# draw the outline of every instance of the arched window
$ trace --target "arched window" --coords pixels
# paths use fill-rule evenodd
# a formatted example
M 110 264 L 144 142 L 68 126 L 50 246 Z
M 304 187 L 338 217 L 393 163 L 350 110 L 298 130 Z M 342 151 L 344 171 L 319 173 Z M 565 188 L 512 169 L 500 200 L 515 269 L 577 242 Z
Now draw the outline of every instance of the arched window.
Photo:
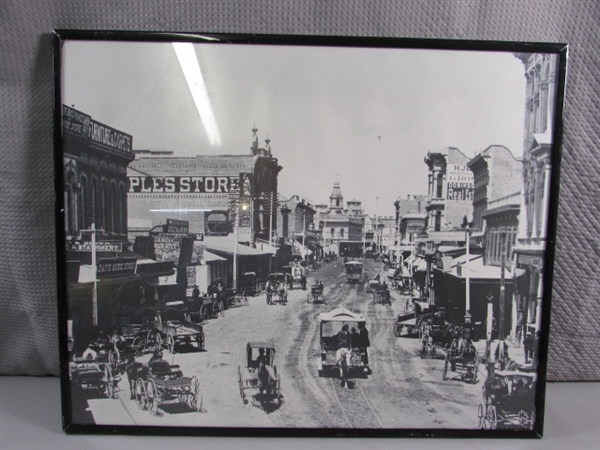
M 88 194 L 87 179 L 85 176 L 81 176 L 80 181 L 79 195 L 77 196 L 78 222 L 78 229 L 89 228 L 89 224 L 87 218 L 89 218 L 89 214 L 86 210 L 88 203 L 86 196 Z
M 99 222 L 98 227 L 107 230 L 107 221 L 109 206 L 109 199 L 108 184 L 106 180 L 102 180 L 101 186 L 100 203 L 100 218 Z
M 109 200 L 109 204 L 107 222 L 107 229 L 110 231 L 115 232 L 117 227 L 116 225 L 117 213 L 117 191 L 116 184 L 113 180 L 110 185 Z

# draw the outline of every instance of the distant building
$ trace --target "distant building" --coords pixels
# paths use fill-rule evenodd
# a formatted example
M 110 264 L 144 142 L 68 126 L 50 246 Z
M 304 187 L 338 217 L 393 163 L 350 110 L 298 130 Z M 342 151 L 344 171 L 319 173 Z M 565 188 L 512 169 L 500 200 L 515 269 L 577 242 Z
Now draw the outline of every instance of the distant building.
M 451 231 L 461 229 L 464 218 L 472 216 L 474 179 L 472 172 L 467 164 L 469 158 L 457 148 L 449 147 L 443 150 L 428 152 L 424 160 L 429 169 L 429 179 L 426 211 L 428 216 L 427 227 L 427 232 Z
M 358 256 L 363 253 L 364 243 L 363 229 L 364 227 L 364 213 L 361 202 L 357 200 L 348 201 L 346 209 L 344 206 L 344 200 L 339 182 L 335 182 L 330 197 L 329 205 L 319 204 L 315 205 L 316 212 L 315 219 L 315 229 L 321 231 L 325 252 L 331 252 L 343 256 Z

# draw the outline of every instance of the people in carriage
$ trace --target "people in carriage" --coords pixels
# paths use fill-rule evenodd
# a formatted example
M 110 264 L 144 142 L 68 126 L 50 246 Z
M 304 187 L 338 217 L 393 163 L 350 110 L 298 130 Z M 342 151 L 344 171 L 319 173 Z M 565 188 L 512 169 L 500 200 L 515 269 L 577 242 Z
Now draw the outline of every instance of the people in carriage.
M 314 287 L 315 287 L 315 291 L 318 292 L 322 293 L 324 288 L 324 285 L 322 280 L 317 280 L 317 282 Z
M 451 358 L 451 370 L 454 371 L 456 370 L 456 363 L 460 363 L 465 364 L 473 361 L 476 357 L 476 349 L 471 339 L 469 329 L 463 330 L 462 339 L 458 342 L 458 346 L 454 357 Z M 471 373 L 472 369 L 469 367 L 467 370 L 467 375 L 472 375 Z
M 148 366 L 151 372 L 154 374 L 160 375 L 168 373 L 170 369 L 170 365 L 167 361 L 163 359 L 163 354 L 162 349 L 154 352 L 152 356 L 148 362 Z
M 345 323 L 342 327 L 342 328 L 338 334 L 337 335 L 338 344 L 338 348 L 348 347 L 350 344 L 350 340 L 349 325 Z

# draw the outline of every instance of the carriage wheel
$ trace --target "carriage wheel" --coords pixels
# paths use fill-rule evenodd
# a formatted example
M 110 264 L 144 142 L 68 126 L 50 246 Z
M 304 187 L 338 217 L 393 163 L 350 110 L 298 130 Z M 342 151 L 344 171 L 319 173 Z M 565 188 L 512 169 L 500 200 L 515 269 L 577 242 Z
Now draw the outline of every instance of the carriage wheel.
M 199 310 L 199 323 L 202 323 L 208 320 L 208 309 L 207 305 L 202 304 Z
M 153 415 L 158 415 L 158 393 L 155 382 L 152 380 L 148 380 L 147 384 L 146 393 L 146 400 L 147 406 L 150 411 Z
M 190 381 L 190 388 L 191 390 L 189 396 L 188 406 L 196 412 L 201 412 L 203 403 L 203 396 L 200 389 L 200 385 L 196 376 L 193 376 Z
M 145 385 L 142 379 L 138 378 L 135 382 L 134 387 L 134 395 L 135 401 L 139 409 L 143 410 L 147 408 L 146 399 L 146 392 Z
M 245 404 L 249 403 L 246 397 L 244 386 L 244 381 L 242 375 L 241 367 L 239 365 L 238 367 L 238 379 L 240 394 L 244 404 Z
M 488 429 L 495 430 L 497 427 L 498 420 L 497 413 L 496 409 L 494 405 L 488 405 L 487 410 L 487 414 L 486 414 L 488 421 Z
M 110 365 L 106 364 L 104 370 L 104 394 L 106 398 L 113 398 L 115 395 L 114 382 L 111 371 L 110 366 Z
M 484 411 L 484 406 L 481 404 L 479 404 L 478 409 L 478 428 L 481 429 L 486 429 L 486 423 Z
M 529 417 L 529 421 L 528 426 L 527 428 L 531 430 L 534 427 L 536 419 L 536 411 L 534 406 Z
M 170 352 L 168 353 L 174 354 L 175 352 L 175 342 L 173 336 L 170 334 L 168 334 L 165 342 L 166 349 Z
M 140 353 L 143 348 L 144 343 L 144 339 L 139 336 L 135 338 L 134 339 L 132 343 L 132 350 L 134 351 L 135 355 L 136 356 L 140 356 L 141 353 Z
M 444 381 L 448 379 L 447 375 L 449 362 L 448 357 L 447 355 L 445 359 L 442 375 L 442 378 Z
M 479 358 L 476 358 L 474 362 L 473 372 L 472 376 L 471 381 L 472 384 L 476 384 L 478 380 L 478 372 Z

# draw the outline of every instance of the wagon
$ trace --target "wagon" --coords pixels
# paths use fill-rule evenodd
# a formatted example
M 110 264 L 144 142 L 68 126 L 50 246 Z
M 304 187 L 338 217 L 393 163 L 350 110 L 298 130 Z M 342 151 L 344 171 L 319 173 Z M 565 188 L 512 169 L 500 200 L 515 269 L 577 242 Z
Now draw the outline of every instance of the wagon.
M 246 344 L 246 359 L 244 367 L 238 365 L 238 382 L 240 395 L 244 404 L 247 404 L 249 398 L 255 403 L 259 403 L 264 406 L 268 404 L 279 406 L 283 403 L 283 396 L 281 393 L 281 383 L 280 376 L 274 363 L 275 353 L 275 348 L 271 343 L 265 342 L 253 341 Z
M 387 304 L 391 305 L 391 297 L 390 292 L 386 284 L 380 284 L 373 292 L 373 303 L 378 304 Z
M 345 325 L 360 327 L 366 323 L 365 317 L 344 308 L 337 308 L 333 310 L 319 314 L 319 331 L 320 353 L 317 357 L 317 364 L 319 375 L 326 375 L 339 368 L 338 361 L 340 346 L 339 333 Z M 345 360 L 346 364 L 345 371 L 347 375 L 356 375 L 359 373 L 364 373 L 367 366 L 367 347 L 368 343 L 354 342 L 350 335 L 351 345 L 351 352 Z
M 184 377 L 179 365 L 172 365 L 162 359 L 162 355 L 158 353 L 146 364 L 135 361 L 127 370 L 131 396 L 141 410 L 149 410 L 154 416 L 159 415 L 159 406 L 163 404 L 185 404 L 191 411 L 202 412 L 203 398 L 197 376 Z
M 398 315 L 394 324 L 394 333 L 396 337 L 412 337 L 416 336 L 418 331 L 417 318 L 413 312 L 400 315 Z
M 287 303 L 287 298 L 286 277 L 283 273 L 277 272 L 269 275 L 267 280 L 266 289 L 266 300 L 267 304 L 271 305 L 276 303 L 283 304 Z
M 401 295 L 406 296 L 413 296 L 413 290 L 414 286 L 412 276 L 407 274 L 401 274 L 394 277 L 396 287 L 396 291 Z
M 480 429 L 492 429 L 514 427 L 532 430 L 536 421 L 535 398 L 535 390 L 536 374 L 517 371 L 496 371 L 494 375 L 486 379 L 483 388 L 483 403 L 478 406 L 478 424 Z
M 239 288 L 240 292 L 245 296 L 256 296 L 260 294 L 264 285 L 258 280 L 256 272 L 247 272 L 242 275 L 240 281 Z
M 283 273 L 286 275 L 288 284 L 290 290 L 293 290 L 295 285 L 299 287 L 304 290 L 306 289 L 307 279 L 305 274 L 306 270 L 299 262 L 293 262 L 288 266 L 283 266 Z
M 324 286 L 321 280 L 318 280 L 317 283 L 311 286 L 311 291 L 307 296 L 307 302 L 311 302 L 315 303 L 324 302 L 323 291 L 324 293 Z
M 79 356 L 74 355 L 69 365 L 69 377 L 73 386 L 83 390 L 91 390 L 106 398 L 117 398 L 116 393 L 116 389 L 117 385 L 120 380 L 120 374 L 117 372 L 113 374 L 112 363 L 106 355 L 101 355 L 94 350 Z
M 172 353 L 180 346 L 194 346 L 199 350 L 205 350 L 205 338 L 202 325 L 195 323 L 190 320 L 187 308 L 182 301 L 167 303 L 164 311 L 157 313 L 155 318 L 154 327 L 149 333 L 148 342 L 156 342 L 158 348 L 163 347 Z
M 474 350 L 474 354 L 470 356 L 462 358 L 459 358 L 458 341 L 455 339 L 446 353 L 442 374 L 442 380 L 448 380 L 448 371 L 452 371 L 458 374 L 461 380 L 467 381 L 473 384 L 476 384 L 478 380 L 478 368 L 480 360 L 476 350 Z
M 224 290 L 224 296 L 226 308 L 231 308 L 241 306 L 249 306 L 248 299 L 248 291 L 240 290 L 233 288 L 229 288 Z

